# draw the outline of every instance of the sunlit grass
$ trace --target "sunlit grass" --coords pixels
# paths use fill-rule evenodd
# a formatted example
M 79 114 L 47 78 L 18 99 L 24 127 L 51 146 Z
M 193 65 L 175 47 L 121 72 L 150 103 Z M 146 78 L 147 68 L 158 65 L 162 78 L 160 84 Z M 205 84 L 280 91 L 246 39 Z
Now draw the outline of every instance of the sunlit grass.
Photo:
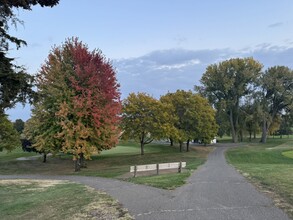
M 293 217 L 293 161 L 292 157 L 293 147 L 293 139 L 270 139 L 267 144 L 263 144 L 257 143 L 251 144 L 246 147 L 241 147 L 232 149 L 227 152 L 227 157 L 230 163 L 231 163 L 238 169 L 243 173 L 245 173 L 252 181 L 268 190 L 272 191 L 278 195 L 285 200 L 287 204 L 284 205 L 289 214 Z
M 293 150 L 291 151 L 286 151 L 281 153 L 286 157 L 290 157 L 289 158 L 293 159 Z
M 97 219 L 131 219 L 128 213 L 115 201 L 106 194 L 101 192 L 96 191 L 88 187 L 78 184 L 63 181 L 43 180 L 0 180 L 0 219 L 10 220 L 25 219 Z

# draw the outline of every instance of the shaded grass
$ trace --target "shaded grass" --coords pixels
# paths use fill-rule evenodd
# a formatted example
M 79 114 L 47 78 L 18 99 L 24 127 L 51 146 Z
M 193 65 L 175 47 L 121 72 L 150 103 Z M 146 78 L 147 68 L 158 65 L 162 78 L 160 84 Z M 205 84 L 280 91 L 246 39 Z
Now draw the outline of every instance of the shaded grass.
M 5 150 L 4 149 L 1 153 L 0 151 L 0 160 L 1 162 L 6 161 L 12 160 L 20 157 L 26 157 L 40 155 L 34 152 L 24 152 L 21 148 L 17 148 L 11 152 L 9 152 Z
M 190 172 L 186 172 L 182 173 L 164 174 L 159 175 L 147 176 L 138 177 L 129 179 L 129 181 L 135 183 L 139 184 L 143 184 L 159 188 L 167 189 L 169 190 L 174 189 L 185 184 L 186 179 L 190 176 Z
M 179 147 L 171 147 L 165 144 L 150 144 L 145 146 L 145 155 L 140 155 L 140 147 L 138 144 L 131 142 L 121 142 L 117 147 L 107 151 L 102 152 L 101 154 L 92 156 L 92 160 L 87 161 L 87 168 L 83 169 L 79 172 L 74 172 L 73 161 L 69 155 L 61 155 L 48 158 L 47 163 L 42 163 L 41 159 L 25 161 L 17 161 L 14 156 L 0 155 L 0 174 L 34 174 L 57 175 L 74 175 L 95 176 L 113 178 L 118 178 L 129 181 L 132 181 L 132 180 L 124 176 L 129 173 L 130 166 L 135 165 L 158 163 L 163 163 L 185 161 L 187 165 L 186 169 L 188 174 L 182 174 L 180 178 L 184 181 L 190 173 L 206 160 L 208 153 L 213 149 L 210 147 L 191 147 L 190 152 L 179 152 Z M 167 175 L 171 177 L 166 179 L 163 188 L 174 188 L 171 178 L 175 175 L 179 178 L 177 174 L 172 173 Z M 144 183 L 149 184 L 150 179 L 155 179 L 153 176 Z M 133 181 L 140 181 L 141 184 L 143 181 L 138 179 Z M 157 184 L 154 184 L 154 186 L 161 187 Z M 2 158 L 6 158 L 3 161 Z
M 56 184 L 54 184 L 55 181 L 46 181 L 52 184 L 46 185 L 45 181 L 21 180 L 0 180 L 0 219 L 14 220 L 17 219 L 98 219 L 124 219 L 131 219 L 128 213 L 115 201 L 106 194 L 78 184 L 63 181 Z M 106 212 L 103 210 L 109 210 Z
M 277 204 L 287 211 L 292 218 L 293 216 L 293 159 L 283 155 L 288 152 L 289 156 L 293 148 L 293 141 L 284 139 L 271 139 L 265 144 L 250 144 L 246 147 L 231 149 L 227 152 L 227 160 L 231 163 L 254 182 L 261 187 L 274 193 L 281 198 L 284 202 Z

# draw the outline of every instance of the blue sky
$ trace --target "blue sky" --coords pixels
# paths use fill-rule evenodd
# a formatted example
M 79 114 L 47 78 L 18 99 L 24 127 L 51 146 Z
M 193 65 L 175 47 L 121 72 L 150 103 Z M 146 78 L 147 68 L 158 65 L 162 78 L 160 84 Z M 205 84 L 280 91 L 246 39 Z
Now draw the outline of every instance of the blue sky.
M 117 71 L 117 78 L 121 86 L 122 99 L 126 97 L 131 92 L 147 92 L 155 97 L 180 89 L 193 89 L 194 84 L 199 84 L 199 80 L 208 65 L 234 57 L 244 57 L 251 56 L 263 63 L 265 68 L 276 65 L 285 65 L 293 68 L 292 60 L 293 50 L 293 0 L 273 0 L 227 0 L 223 1 L 213 0 L 200 1 L 196 0 L 91 0 L 84 1 L 76 0 L 60 0 L 60 4 L 53 8 L 45 8 L 35 7 L 30 11 L 16 11 L 20 19 L 24 21 L 24 26 L 19 25 L 16 31 L 11 28 L 11 33 L 27 41 L 28 46 L 17 50 L 11 50 L 9 55 L 16 58 L 17 64 L 24 65 L 29 73 L 35 74 L 43 63 L 54 45 L 60 45 L 69 37 L 78 37 L 92 49 L 99 48 L 107 58 L 111 59 Z M 19 105 L 14 109 L 7 112 L 12 120 L 19 118 L 26 120 L 30 117 L 30 106 L 23 107 Z

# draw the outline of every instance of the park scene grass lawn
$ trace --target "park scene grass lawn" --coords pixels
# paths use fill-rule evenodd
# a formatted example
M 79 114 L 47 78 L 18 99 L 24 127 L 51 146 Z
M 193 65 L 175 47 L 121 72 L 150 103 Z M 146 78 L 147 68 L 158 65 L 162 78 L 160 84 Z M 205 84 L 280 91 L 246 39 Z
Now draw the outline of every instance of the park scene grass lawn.
M 87 161 L 87 168 L 83 169 L 79 173 L 74 172 L 73 162 L 71 156 L 62 154 L 48 158 L 47 163 L 43 163 L 41 155 L 34 153 L 23 152 L 20 148 L 10 152 L 0 152 L 0 174 L 26 174 L 61 175 L 73 175 L 96 176 L 116 178 L 135 183 L 149 185 L 166 189 L 173 189 L 184 184 L 186 180 L 190 175 L 199 165 L 204 163 L 209 153 L 214 148 L 201 146 L 197 147 L 191 147 L 190 152 L 179 152 L 178 147 L 170 147 L 169 144 L 152 144 L 145 146 L 145 155 L 140 155 L 140 146 L 133 142 L 121 142 L 117 147 L 93 156 L 91 161 Z M 73 216 L 76 219 L 132 219 L 126 210 L 122 208 L 120 204 L 110 198 L 107 194 L 96 191 L 88 187 L 66 181 L 24 180 L 0 180 L 0 219 L 72 219 Z M 157 175 L 140 176 L 133 178 L 129 171 L 131 165 L 172 162 L 178 161 L 185 161 L 187 166 L 182 173 L 173 172 L 165 174 Z
M 140 149 L 139 145 L 133 142 L 121 142 L 117 147 L 93 156 L 91 161 L 87 161 L 87 168 L 83 169 L 79 172 L 74 172 L 72 158 L 68 155 L 61 154 L 53 157 L 49 157 L 47 163 L 42 163 L 42 158 L 36 158 L 29 160 L 17 160 L 17 158 L 23 158 L 35 156 L 38 154 L 22 152 L 20 148 L 10 153 L 0 152 L 0 174 L 33 174 L 56 175 L 73 175 L 96 176 L 121 179 L 135 183 L 148 185 L 165 189 L 174 189 L 184 184 L 186 180 L 197 167 L 205 162 L 207 156 L 213 149 L 213 147 L 195 146 L 191 148 L 190 152 L 179 152 L 178 147 L 172 147 L 165 143 L 150 144 L 145 146 L 145 155 L 140 155 Z M 226 154 L 228 161 L 261 190 L 264 191 L 272 196 L 277 205 L 287 211 L 292 218 L 293 216 L 293 160 L 292 156 L 293 148 L 293 139 L 282 138 L 284 139 L 274 138 L 276 139 L 268 139 L 267 144 L 261 144 L 256 141 L 255 142 L 247 143 L 243 146 L 231 149 Z M 144 175 L 133 178 L 129 171 L 130 165 L 135 165 L 172 162 L 177 162 L 182 161 L 187 162 L 187 168 L 181 173 L 172 172 L 165 174 L 155 175 L 155 173 L 146 176 Z M 4 196 L 5 190 L 15 191 L 17 196 L 18 191 L 11 186 L 2 187 Z M 24 189 L 28 186 L 24 184 L 20 189 Z M 72 183 L 67 183 L 69 187 L 70 189 Z M 61 187 L 57 183 L 54 187 Z M 34 188 L 37 183 L 32 185 Z M 82 187 L 73 185 L 73 187 Z
M 284 138 L 285 139 L 269 139 L 266 144 L 254 143 L 250 143 L 243 147 L 231 149 L 226 153 L 228 161 L 238 169 L 245 176 L 262 190 L 270 194 L 273 198 L 277 206 L 281 207 L 287 211 L 292 218 L 293 216 L 293 160 L 292 156 L 293 144 L 293 140 Z
M 0 219 L 12 220 L 23 219 L 104 219 L 119 219 L 123 220 L 132 219 L 126 210 L 121 207 L 121 205 L 106 194 L 85 186 L 67 181 L 47 180 L 0 180 Z
M 102 152 L 100 155 L 94 155 L 90 161 L 87 161 L 87 168 L 82 169 L 80 172 L 74 172 L 73 162 L 71 156 L 62 154 L 53 157 L 49 157 L 47 163 L 42 163 L 42 158 L 34 158 L 31 160 L 18 160 L 18 158 L 36 156 L 36 153 L 29 153 L 21 152 L 21 148 L 8 154 L 4 152 L 0 153 L 0 174 L 33 174 L 56 175 L 74 175 L 95 176 L 112 178 L 116 178 L 136 183 L 150 185 L 161 188 L 168 189 L 173 189 L 185 183 L 185 181 L 191 173 L 194 170 L 200 165 L 204 163 L 208 154 L 213 148 L 201 146 L 191 147 L 190 152 L 179 152 L 178 147 L 172 147 L 165 143 L 163 144 L 150 144 L 145 146 L 145 155 L 140 155 L 140 147 L 137 143 L 131 142 L 121 142 L 117 147 L 107 151 Z M 180 174 L 173 172 L 160 175 L 140 176 L 133 178 L 129 171 L 131 165 L 138 165 L 158 163 L 178 162 L 183 161 L 187 163 L 186 169 Z

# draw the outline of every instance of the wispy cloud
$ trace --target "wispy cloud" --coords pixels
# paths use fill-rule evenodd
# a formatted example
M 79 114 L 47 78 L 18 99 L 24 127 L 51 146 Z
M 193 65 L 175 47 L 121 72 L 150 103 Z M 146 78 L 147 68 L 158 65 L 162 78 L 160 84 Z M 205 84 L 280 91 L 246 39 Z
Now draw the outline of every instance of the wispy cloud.
M 282 22 L 275 22 L 277 23 L 273 23 L 269 25 L 268 24 L 268 28 L 276 28 L 284 25 L 284 23 Z

